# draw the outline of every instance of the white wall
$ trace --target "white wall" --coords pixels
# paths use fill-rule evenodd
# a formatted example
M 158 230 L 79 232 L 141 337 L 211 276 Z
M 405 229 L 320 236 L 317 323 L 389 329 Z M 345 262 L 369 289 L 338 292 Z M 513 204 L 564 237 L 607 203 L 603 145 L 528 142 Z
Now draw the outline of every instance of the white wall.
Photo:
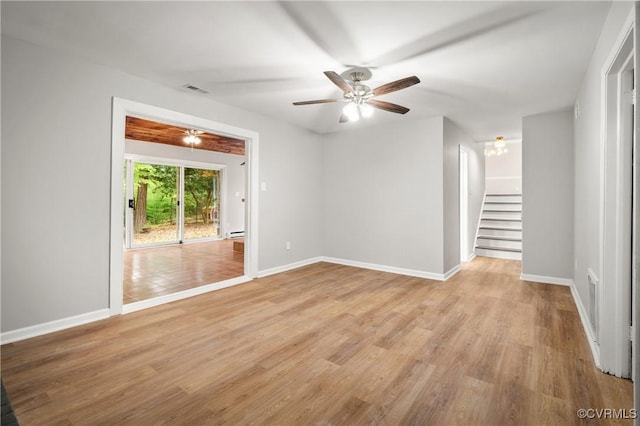
M 492 156 L 486 157 L 486 170 L 485 174 L 487 194 L 522 194 L 522 145 L 521 141 L 510 141 L 506 143 L 507 152 L 499 156 Z M 488 146 L 494 143 L 487 143 Z
M 573 110 L 565 110 L 529 116 L 523 119 L 522 166 L 523 192 L 523 202 L 522 227 L 523 231 L 522 274 L 534 275 L 565 279 L 573 279 L 573 240 L 574 236 L 573 225 L 574 195 Z
M 226 153 L 178 147 L 170 145 L 129 140 L 125 140 L 125 153 L 162 158 L 202 162 L 221 165 L 225 165 L 224 171 L 226 190 L 226 201 L 223 209 L 226 214 L 224 218 L 226 232 L 239 231 L 245 231 L 245 216 L 243 200 L 245 196 L 246 166 L 240 165 L 246 160 L 246 156 L 235 155 Z
M 483 197 L 485 190 L 485 168 L 484 145 L 476 142 L 448 119 L 444 118 L 444 201 L 443 207 L 444 235 L 444 272 L 449 271 L 460 263 L 460 217 L 459 169 L 459 147 L 462 146 L 468 153 L 468 188 L 469 192 L 468 205 L 467 233 L 468 237 L 467 247 L 473 251 L 478 223 L 482 208 Z
M 351 130 L 327 136 L 324 145 L 324 254 L 330 257 L 434 273 L 443 273 L 443 224 L 442 209 L 443 189 L 442 185 L 443 167 L 443 118 L 438 118 L 365 128 Z
M 329 257 L 384 266 L 388 266 L 433 274 L 444 274 L 460 264 L 459 220 L 458 147 L 462 145 L 469 151 L 470 186 L 469 220 L 470 244 L 472 248 L 484 190 L 484 169 L 483 146 L 476 143 L 448 119 L 438 117 L 428 119 L 362 129 L 355 129 L 326 137 L 324 144 L 325 173 L 324 178 L 324 254 Z
M 114 96 L 186 113 L 258 132 L 260 137 L 259 179 L 267 183 L 268 191 L 260 192 L 258 268 L 262 270 L 321 255 L 321 193 L 322 153 L 318 135 L 253 113 L 217 103 L 205 97 L 170 88 L 66 54 L 2 36 L 2 202 L 2 332 L 108 308 L 109 291 L 109 243 L 111 116 L 111 103 Z M 286 251 L 283 243 L 289 237 L 292 242 L 292 250 Z
M 246 188 L 245 184 L 247 170 L 246 161 L 244 166 L 243 164 L 244 160 L 237 156 L 234 158 L 230 159 L 225 170 L 226 188 L 226 196 L 224 209 L 226 214 L 225 219 L 225 229 L 228 234 L 232 232 L 246 231 L 245 213 L 246 193 Z

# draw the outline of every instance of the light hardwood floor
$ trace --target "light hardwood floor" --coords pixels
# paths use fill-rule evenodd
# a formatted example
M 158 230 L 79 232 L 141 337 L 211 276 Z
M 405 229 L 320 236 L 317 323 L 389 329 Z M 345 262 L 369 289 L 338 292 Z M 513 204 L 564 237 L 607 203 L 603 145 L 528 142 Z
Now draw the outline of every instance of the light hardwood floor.
M 233 240 L 219 240 L 213 241 L 128 250 L 124 254 L 124 268 L 123 303 L 126 304 L 173 293 L 241 276 L 244 274 L 244 254 L 233 251 Z
M 578 408 L 632 409 L 632 383 L 603 374 L 595 368 L 569 288 L 519 281 L 520 262 L 477 257 L 446 283 L 326 263 L 320 263 L 174 303 L 3 346 L 2 351 L 2 377 L 21 425 L 51 424 L 266 424 L 289 425 L 330 424 L 495 425 L 596 424 L 599 420 L 581 421 L 575 413 Z M 606 419 L 602 424 L 631 424 Z

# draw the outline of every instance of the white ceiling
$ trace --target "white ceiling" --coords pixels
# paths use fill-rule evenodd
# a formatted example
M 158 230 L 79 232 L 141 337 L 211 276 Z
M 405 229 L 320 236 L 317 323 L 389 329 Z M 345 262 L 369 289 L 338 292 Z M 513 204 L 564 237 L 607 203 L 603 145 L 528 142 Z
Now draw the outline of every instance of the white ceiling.
M 70 51 L 87 58 L 177 88 L 189 83 L 210 91 L 208 95 L 192 93 L 273 117 L 322 133 L 383 122 L 393 123 L 438 115 L 448 116 L 479 141 L 493 140 L 498 134 L 514 140 L 521 136 L 521 117 L 572 105 L 610 5 L 606 2 L 377 2 L 12 2 L 2 1 L 2 33 L 39 44 Z M 355 123 L 338 124 L 342 104 L 292 106 L 293 101 L 340 97 L 342 92 L 321 73 L 329 69 L 341 73 L 353 65 L 372 67 L 371 87 L 411 75 L 419 76 L 421 84 L 378 98 L 412 108 L 405 116 L 377 110 L 372 118 Z

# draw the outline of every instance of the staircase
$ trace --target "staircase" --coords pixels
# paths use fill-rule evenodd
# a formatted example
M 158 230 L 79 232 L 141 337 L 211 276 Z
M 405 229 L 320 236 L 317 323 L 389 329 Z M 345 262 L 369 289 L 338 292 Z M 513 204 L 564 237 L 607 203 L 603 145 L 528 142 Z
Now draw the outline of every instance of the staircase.
M 475 251 L 476 255 L 489 257 L 521 260 L 522 256 L 522 194 L 486 194 L 481 219 L 477 234 Z

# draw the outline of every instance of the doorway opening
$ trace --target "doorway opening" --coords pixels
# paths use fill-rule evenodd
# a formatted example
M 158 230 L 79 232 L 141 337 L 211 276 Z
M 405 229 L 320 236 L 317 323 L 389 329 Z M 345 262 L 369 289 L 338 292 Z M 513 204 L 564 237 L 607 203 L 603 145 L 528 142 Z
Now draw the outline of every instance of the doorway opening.
M 112 315 L 130 312 L 248 281 L 257 275 L 257 166 L 258 135 L 254 132 L 205 119 L 122 99 L 113 98 L 110 291 L 110 310 Z M 164 136 L 142 142 L 130 135 L 128 125 L 134 121 L 141 122 L 148 120 L 164 124 L 168 138 L 176 142 L 160 141 Z M 125 294 L 126 278 L 141 278 L 146 272 L 151 285 L 148 297 L 129 297 Z M 205 146 L 224 145 L 225 153 L 211 152 L 182 145 L 184 129 L 196 129 Z M 237 149 L 241 144 L 243 153 L 227 161 L 212 160 Z M 182 275 L 186 272 L 196 285 L 186 285 Z M 243 182 L 241 187 L 231 185 L 228 181 Z M 170 269 L 172 264 L 181 266 L 179 271 Z M 180 135 L 170 134 L 179 128 Z M 226 146 L 221 139 L 232 141 Z
M 522 261 L 523 234 L 522 229 L 522 141 L 518 139 L 506 140 L 500 137 L 494 142 L 485 142 L 485 194 L 475 249 L 477 255 L 488 257 L 517 260 Z M 497 140 L 501 146 L 496 147 Z
M 125 153 L 125 198 L 123 303 L 127 309 L 132 308 L 127 305 L 239 277 L 244 274 L 244 259 L 242 251 L 237 249 L 238 241 L 243 242 L 242 237 L 232 241 L 225 239 L 227 224 L 235 229 L 244 229 L 244 212 L 241 208 L 242 200 L 234 196 L 226 202 L 227 187 L 244 192 L 244 176 L 240 173 L 227 173 L 241 167 L 246 157 L 210 153 L 226 164 L 198 163 L 177 159 L 156 158 Z M 143 142 L 126 140 L 125 149 L 151 151 L 159 146 Z M 174 152 L 185 148 L 170 148 Z M 232 178 L 227 186 L 227 174 Z

